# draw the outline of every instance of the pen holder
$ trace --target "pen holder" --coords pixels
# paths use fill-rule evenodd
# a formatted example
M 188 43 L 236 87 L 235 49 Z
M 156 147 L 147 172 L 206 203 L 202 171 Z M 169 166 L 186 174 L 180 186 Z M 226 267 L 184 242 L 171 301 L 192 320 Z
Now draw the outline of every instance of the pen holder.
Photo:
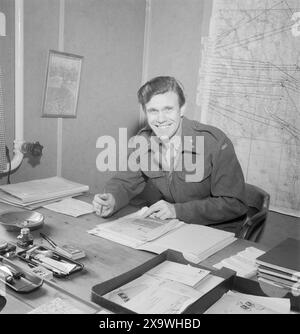
M 18 293 L 28 293 L 37 289 L 43 284 L 43 279 L 42 279 L 20 267 L 11 261 L 1 256 L 0 257 L 0 280 L 7 286 L 11 289 Z
M 82 270 L 83 270 L 84 266 L 82 263 L 78 262 L 60 254 L 57 252 L 45 246 L 39 246 L 35 246 L 30 249 L 21 251 L 17 253 L 17 257 L 22 260 L 26 262 L 32 267 L 42 266 L 51 271 L 55 277 L 60 278 L 64 278 L 68 277 L 73 274 Z M 69 272 L 62 270 L 63 267 L 70 267 L 74 266 Z M 52 265 L 56 263 L 56 267 Z

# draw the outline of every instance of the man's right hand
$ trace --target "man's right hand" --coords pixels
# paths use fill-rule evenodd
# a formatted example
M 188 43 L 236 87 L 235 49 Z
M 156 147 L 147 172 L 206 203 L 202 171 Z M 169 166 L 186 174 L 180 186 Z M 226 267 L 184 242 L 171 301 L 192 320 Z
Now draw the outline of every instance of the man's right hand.
M 102 194 L 98 194 L 94 196 L 94 199 L 92 203 L 96 214 L 102 217 L 107 217 L 112 214 L 113 211 L 116 203 L 115 199 L 113 195 L 109 193 L 106 193 Z

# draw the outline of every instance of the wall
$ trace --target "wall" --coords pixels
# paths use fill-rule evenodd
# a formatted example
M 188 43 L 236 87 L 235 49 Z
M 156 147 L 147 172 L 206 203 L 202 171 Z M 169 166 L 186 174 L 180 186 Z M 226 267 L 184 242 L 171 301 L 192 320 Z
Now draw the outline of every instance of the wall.
M 187 116 L 193 119 L 196 108 L 196 93 L 198 73 L 201 57 L 201 38 L 207 34 L 209 21 L 210 1 L 202 0 L 150 0 L 151 14 L 149 21 L 149 57 L 147 78 L 151 78 L 158 75 L 170 75 L 175 77 L 183 84 L 187 98 Z
M 102 135 L 111 135 L 117 137 L 119 127 L 127 127 L 130 136 L 138 126 L 138 106 L 136 100 L 136 92 L 141 84 L 143 55 L 146 0 L 65 0 L 64 31 L 63 37 L 64 51 L 84 56 L 76 120 L 64 118 L 62 128 L 62 176 L 90 185 L 93 192 L 101 191 L 105 181 L 110 177 L 112 173 L 100 173 L 96 167 L 96 157 L 100 150 L 96 148 L 97 138 Z M 27 180 L 56 175 L 57 151 L 57 120 L 41 118 L 41 114 L 48 49 L 58 49 L 59 27 L 59 0 L 24 0 L 25 12 L 25 129 L 24 133 L 26 141 L 39 141 L 45 147 L 41 161 L 33 166 L 26 157 L 20 168 L 12 175 L 12 182 Z M 195 111 L 196 92 L 198 72 L 201 56 L 201 39 L 208 27 L 209 15 L 207 15 L 210 1 L 188 0 L 147 0 L 151 8 L 151 14 L 149 18 L 149 34 L 146 38 L 149 47 L 148 62 L 144 68 L 144 78 L 150 78 L 157 75 L 174 75 L 183 83 L 188 100 L 187 116 L 193 118 Z M 7 106 L 10 118 L 8 122 L 10 143 L 12 139 L 13 123 L 11 115 L 14 109 L 13 96 L 13 79 L 12 68 L 13 34 L 4 42 L 10 44 L 5 53 L 5 68 L 10 77 L 7 82 L 9 92 Z M 1 0 L 10 17 L 10 23 L 13 19 L 11 0 Z
M 2 87 L 4 92 L 3 99 L 4 99 L 5 117 L 6 139 L 7 145 L 12 152 L 13 147 L 14 131 L 14 2 L 10 0 L 0 0 L 0 11 L 4 13 L 6 17 L 6 36 L 0 36 L 0 65 L 2 69 L 4 79 L 2 83 Z M 6 183 L 6 177 L 0 175 L 0 184 Z
M 11 183 L 27 180 L 51 176 L 56 174 L 56 121 L 41 118 L 41 111 L 48 49 L 57 47 L 58 33 L 58 9 L 59 0 L 45 0 L 41 1 L 33 0 L 26 0 L 24 3 L 24 137 L 27 142 L 38 141 L 44 146 L 44 152 L 41 161 L 25 158 L 16 172 L 11 175 Z M 6 101 L 5 112 L 9 117 L 6 123 L 7 133 L 7 143 L 10 148 L 10 155 L 13 156 L 14 122 L 14 12 L 14 1 L 6 1 L 10 3 L 9 14 L 7 21 L 10 27 L 11 27 L 7 33 L 7 45 L 4 52 L 9 53 L 9 63 L 5 65 L 6 75 L 6 84 L 7 90 L 4 95 L 10 99 Z M 6 177 L 2 177 L 2 183 L 6 182 Z
M 64 119 L 62 137 L 62 176 L 90 185 L 92 191 L 98 191 L 111 174 L 98 172 L 96 168 L 96 157 L 99 152 L 96 148 L 96 140 L 101 135 L 117 135 L 119 127 L 128 127 L 131 135 L 138 124 L 138 107 L 135 94 L 141 82 L 145 9 L 145 0 L 65 0 L 64 31 L 63 39 L 65 52 L 82 55 L 84 59 L 81 78 L 79 100 L 76 119 Z M 49 49 L 58 49 L 59 42 L 59 0 L 24 0 L 24 6 L 25 84 L 24 92 L 25 108 L 25 121 L 24 136 L 26 141 L 38 141 L 44 146 L 43 155 L 39 163 L 25 158 L 21 166 L 11 177 L 11 182 L 15 182 L 57 175 L 57 133 L 58 123 L 57 119 L 41 118 L 41 114 L 48 53 Z M 14 35 L 13 32 L 5 42 L 10 46 L 5 48 L 5 68 L 9 75 L 7 85 L 10 92 L 14 92 L 12 72 L 13 66 L 12 59 Z M 8 121 L 10 143 L 12 145 L 14 121 L 11 115 L 14 111 L 13 94 L 7 94 L 7 107 L 10 117 Z M 9 13 L 8 21 L 13 22 L 14 14 L 11 0 L 6 0 L 3 12 L 7 9 Z
M 65 28 L 65 50 L 72 53 L 83 55 L 84 60 L 77 119 L 63 121 L 63 156 L 62 163 L 64 176 L 71 179 L 76 179 L 80 182 L 91 184 L 93 192 L 101 191 L 105 181 L 110 177 L 112 173 L 100 173 L 96 168 L 96 158 L 101 149 L 95 149 L 98 136 L 107 135 L 118 137 L 118 127 L 128 128 L 128 135 L 132 136 L 138 124 L 139 111 L 137 102 L 136 93 L 141 83 L 145 10 L 145 1 L 128 0 L 82 1 L 67 0 L 66 5 Z

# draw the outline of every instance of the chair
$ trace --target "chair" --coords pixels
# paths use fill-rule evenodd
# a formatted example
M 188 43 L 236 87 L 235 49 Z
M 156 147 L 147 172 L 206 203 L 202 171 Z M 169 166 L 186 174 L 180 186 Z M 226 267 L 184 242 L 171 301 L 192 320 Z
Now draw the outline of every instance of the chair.
M 246 184 L 246 199 L 248 207 L 249 207 L 246 218 L 236 232 L 236 237 L 247 240 L 258 242 L 264 228 L 268 213 L 270 200 L 270 196 L 267 192 L 260 188 L 256 186 L 250 184 Z
M 6 298 L 5 297 L 0 295 L 0 313 L 1 311 L 4 307 L 6 304 Z

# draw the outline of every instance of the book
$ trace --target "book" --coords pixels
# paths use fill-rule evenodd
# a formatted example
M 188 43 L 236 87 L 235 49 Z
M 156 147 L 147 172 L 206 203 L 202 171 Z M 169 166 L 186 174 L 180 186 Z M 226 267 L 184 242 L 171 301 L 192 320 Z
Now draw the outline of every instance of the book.
M 137 249 L 153 252 L 158 254 L 168 249 L 172 249 L 182 253 L 187 260 L 194 263 L 198 263 L 236 240 L 233 233 L 212 228 L 207 226 L 191 224 L 187 224 L 176 219 L 163 221 L 155 218 L 143 218 L 140 213 L 145 211 L 143 207 L 142 211 L 136 213 L 107 223 L 103 223 L 88 231 L 88 233 Z
M 299 276 L 300 268 L 300 240 L 292 238 L 288 238 L 276 246 L 257 258 L 256 263 L 265 267 L 274 269 L 286 273 Z
M 60 198 L 77 195 L 84 192 L 88 191 L 89 187 L 85 185 L 79 183 L 73 182 L 61 177 L 56 176 L 54 177 L 34 180 L 12 184 L 2 185 L 0 187 L 0 201 L 3 197 L 3 200 L 12 204 L 15 203 L 19 205 L 32 204 L 49 200 L 50 199 Z

